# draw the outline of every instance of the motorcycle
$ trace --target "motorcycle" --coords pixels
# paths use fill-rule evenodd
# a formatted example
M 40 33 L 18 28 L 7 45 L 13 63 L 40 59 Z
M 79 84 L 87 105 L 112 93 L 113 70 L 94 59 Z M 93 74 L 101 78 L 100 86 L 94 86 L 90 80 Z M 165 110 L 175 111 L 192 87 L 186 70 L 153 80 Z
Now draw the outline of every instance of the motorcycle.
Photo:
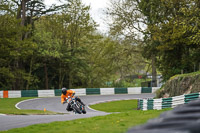
M 86 114 L 86 112 L 85 105 L 81 104 L 77 99 L 78 98 L 74 98 L 70 97 L 68 99 L 68 104 L 70 104 L 72 109 L 74 109 L 72 111 L 76 114 L 82 114 L 80 113 Z

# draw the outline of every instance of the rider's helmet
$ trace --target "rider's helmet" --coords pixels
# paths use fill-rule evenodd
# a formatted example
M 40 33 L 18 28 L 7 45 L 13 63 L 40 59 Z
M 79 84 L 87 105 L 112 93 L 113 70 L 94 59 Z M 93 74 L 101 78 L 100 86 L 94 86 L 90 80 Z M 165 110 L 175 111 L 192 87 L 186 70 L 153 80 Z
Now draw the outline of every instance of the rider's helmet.
M 62 88 L 62 94 L 65 95 L 66 95 L 67 89 L 66 88 Z

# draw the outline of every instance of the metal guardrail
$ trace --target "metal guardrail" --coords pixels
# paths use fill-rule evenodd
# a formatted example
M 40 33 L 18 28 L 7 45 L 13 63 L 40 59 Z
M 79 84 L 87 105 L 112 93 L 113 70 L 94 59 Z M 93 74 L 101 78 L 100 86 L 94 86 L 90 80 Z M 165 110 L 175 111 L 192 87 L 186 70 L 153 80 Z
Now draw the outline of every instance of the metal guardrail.
M 200 93 L 192 93 L 190 94 L 189 94 L 178 96 L 168 98 L 154 99 L 139 99 L 139 103 L 138 108 L 141 110 L 153 110 L 151 109 L 160 110 L 166 108 L 173 108 L 179 105 L 181 105 L 197 99 L 200 97 Z
M 199 93 L 194 93 L 185 96 L 184 94 L 184 102 L 187 104 L 180 105 L 174 108 L 173 110 L 162 113 L 158 118 L 150 120 L 145 124 L 140 126 L 134 127 L 128 130 L 127 133 L 200 133 L 200 99 L 194 100 L 195 99 L 198 97 L 199 97 Z M 180 97 L 175 97 L 176 101 L 182 100 L 182 99 L 181 95 Z M 167 103 L 171 103 L 172 102 L 168 99 Z M 172 103 L 173 105 L 173 100 Z

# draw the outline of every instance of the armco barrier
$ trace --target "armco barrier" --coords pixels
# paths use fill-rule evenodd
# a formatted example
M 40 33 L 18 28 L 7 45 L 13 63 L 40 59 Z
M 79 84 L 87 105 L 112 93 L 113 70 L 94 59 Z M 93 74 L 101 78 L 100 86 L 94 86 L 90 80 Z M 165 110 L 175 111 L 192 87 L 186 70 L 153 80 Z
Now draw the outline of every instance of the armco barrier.
M 200 93 L 191 93 L 193 94 L 189 94 L 178 96 L 168 98 L 154 99 L 140 99 L 139 102 L 139 108 L 142 110 L 149 110 L 153 109 L 158 110 L 166 108 L 173 108 L 179 105 L 181 105 L 189 102 L 193 100 L 195 100 L 200 97 Z
M 146 87 L 145 89 L 141 87 L 131 87 L 127 88 L 88 88 L 74 89 L 70 89 L 75 91 L 77 96 L 88 95 L 106 95 L 123 94 L 134 94 L 149 93 L 153 93 L 158 89 L 160 88 L 156 87 Z M 60 96 L 61 94 L 61 89 L 57 89 L 53 90 L 18 90 L 0 91 L 0 98 L 10 98 L 27 97 L 47 97 Z M 152 105 L 153 105 L 153 102 L 155 101 L 152 101 L 147 104 Z M 190 101 L 190 98 L 187 98 L 185 102 Z M 196 97 L 192 95 L 191 95 L 191 97 Z M 150 108 L 152 108 L 151 106 Z

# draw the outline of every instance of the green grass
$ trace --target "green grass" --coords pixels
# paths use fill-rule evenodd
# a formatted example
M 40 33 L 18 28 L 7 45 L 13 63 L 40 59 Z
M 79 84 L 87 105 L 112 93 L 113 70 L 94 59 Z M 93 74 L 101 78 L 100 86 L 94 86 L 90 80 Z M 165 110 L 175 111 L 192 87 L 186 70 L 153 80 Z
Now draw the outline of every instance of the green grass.
M 86 133 L 123 133 L 127 131 L 130 128 L 137 125 L 143 124 L 149 120 L 150 119 L 157 117 L 161 113 L 167 110 L 150 110 L 150 111 L 132 110 L 137 107 L 136 100 L 126 100 L 122 101 L 117 101 L 99 104 L 91 106 L 95 109 L 101 108 L 101 110 L 112 112 L 122 112 L 120 113 L 116 113 L 104 116 L 100 116 L 89 118 L 75 120 L 69 121 L 58 122 L 54 122 L 46 124 L 42 124 L 32 125 L 27 127 L 15 129 L 13 129 L 6 131 L 0 132 L 3 133 L 34 133 L 60 133 L 65 132 Z M 124 107 L 124 110 L 122 110 L 122 107 Z M 64 116 L 62 117 L 66 117 L 68 116 Z M 110 110 L 109 108 L 110 105 Z
M 136 110 L 137 108 L 137 100 L 122 100 L 120 101 L 115 101 L 103 103 L 92 105 L 90 107 L 96 110 L 98 110 L 106 112 L 123 112 L 127 111 Z
M 20 110 L 15 107 L 16 104 L 21 101 L 29 99 L 33 99 L 31 98 L 3 98 L 5 99 L 0 99 L 0 113 L 3 114 L 9 114 L 22 115 L 37 114 L 58 114 L 54 112 L 46 111 L 45 112 L 42 110 Z
M 146 121 L 150 119 L 158 116 L 164 110 L 158 111 L 153 111 L 155 110 L 147 111 L 138 111 L 134 110 L 136 111 L 130 111 L 117 114 L 113 114 L 105 116 L 100 116 L 89 118 L 60 122 L 54 122 L 47 124 L 41 124 L 33 125 L 23 128 L 14 129 L 3 132 L 1 133 L 56 133 L 70 132 L 81 133 L 122 133 L 126 132 L 129 128 L 137 125 L 145 123 Z

